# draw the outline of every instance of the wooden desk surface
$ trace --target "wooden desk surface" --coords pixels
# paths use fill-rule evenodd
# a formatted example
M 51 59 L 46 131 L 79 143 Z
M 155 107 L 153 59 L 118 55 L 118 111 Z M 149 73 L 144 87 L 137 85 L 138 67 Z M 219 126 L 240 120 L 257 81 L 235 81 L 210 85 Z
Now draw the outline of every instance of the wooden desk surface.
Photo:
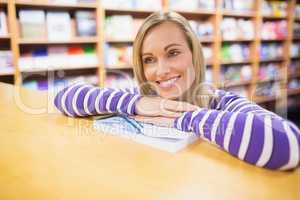
M 300 170 L 289 172 L 276 172 L 263 169 L 244 163 L 211 145 L 202 141 L 197 142 L 186 149 L 176 154 L 166 153 L 119 137 L 96 133 L 91 127 L 92 121 L 88 119 L 72 119 L 51 111 L 52 101 L 48 101 L 47 93 L 19 89 L 7 84 L 0 84 L 0 196 L 0 200 L 23 199 L 36 200 L 57 199 L 94 199 L 101 200 L 120 199 L 124 200 L 143 199 L 167 200 L 192 199 L 297 199 L 300 187 Z M 38 109 L 48 109 L 42 114 L 29 114 Z

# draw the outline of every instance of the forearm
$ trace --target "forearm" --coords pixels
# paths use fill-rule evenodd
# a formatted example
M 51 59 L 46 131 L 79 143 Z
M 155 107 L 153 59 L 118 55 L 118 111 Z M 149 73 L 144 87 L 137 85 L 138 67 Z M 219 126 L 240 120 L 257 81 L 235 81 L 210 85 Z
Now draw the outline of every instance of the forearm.
M 175 127 L 184 131 L 192 131 L 199 136 L 215 144 L 232 155 L 249 163 L 262 167 L 273 169 L 279 169 L 284 170 L 299 167 L 299 156 L 300 152 L 299 148 L 300 144 L 300 133 L 295 125 L 288 121 L 278 117 L 273 117 L 270 115 L 258 116 L 251 113 L 247 113 L 223 111 L 214 110 L 200 109 L 200 110 L 186 113 L 175 121 Z
M 131 115 L 135 114 L 135 105 L 136 101 L 140 98 L 140 95 L 113 89 L 109 88 L 104 88 L 96 87 L 91 85 L 83 84 L 75 84 L 65 88 L 58 93 L 55 98 L 54 103 L 57 108 L 63 113 L 69 116 L 84 116 L 101 114 L 106 113 L 119 113 Z

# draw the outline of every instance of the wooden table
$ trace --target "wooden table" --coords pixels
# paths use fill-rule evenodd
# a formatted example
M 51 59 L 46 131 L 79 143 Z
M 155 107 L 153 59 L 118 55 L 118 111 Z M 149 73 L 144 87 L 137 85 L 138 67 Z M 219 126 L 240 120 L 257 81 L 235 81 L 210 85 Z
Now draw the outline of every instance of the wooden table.
M 199 141 L 177 154 L 171 154 L 154 149 L 117 136 L 110 136 L 95 132 L 91 127 L 92 123 L 91 119 L 75 119 L 64 116 L 53 110 L 52 100 L 46 92 L 31 91 L 0 83 L 0 123 L 1 127 L 0 136 L 0 200 L 20 199 L 25 200 L 69 199 L 102 200 L 119 199 L 123 200 L 144 199 L 158 200 L 217 199 L 298 199 L 300 188 L 300 170 L 289 172 L 279 172 L 262 169 L 245 163 L 220 150 L 204 141 Z

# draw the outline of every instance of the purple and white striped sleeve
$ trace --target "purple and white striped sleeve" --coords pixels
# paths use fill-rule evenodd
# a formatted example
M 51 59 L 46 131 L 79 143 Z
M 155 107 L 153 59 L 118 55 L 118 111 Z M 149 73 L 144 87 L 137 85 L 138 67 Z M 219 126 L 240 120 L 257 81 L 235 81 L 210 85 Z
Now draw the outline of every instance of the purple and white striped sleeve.
M 75 84 L 68 86 L 56 94 L 54 101 L 55 106 L 63 113 L 69 116 L 76 117 L 81 117 L 106 113 L 120 113 L 130 115 L 135 115 L 135 104 L 141 96 L 139 94 L 123 91 L 117 89 L 96 87 L 88 84 Z
M 244 98 L 229 92 L 218 91 L 221 98 L 214 108 L 210 109 L 204 108 L 191 112 L 187 112 L 175 120 L 174 126 L 180 130 L 187 131 L 192 131 L 200 137 L 216 145 L 222 149 L 228 152 L 232 155 L 242 160 L 260 167 L 279 170 L 286 170 L 298 168 L 300 165 L 300 130 L 291 122 L 282 118 L 274 113 L 268 111 L 254 103 Z

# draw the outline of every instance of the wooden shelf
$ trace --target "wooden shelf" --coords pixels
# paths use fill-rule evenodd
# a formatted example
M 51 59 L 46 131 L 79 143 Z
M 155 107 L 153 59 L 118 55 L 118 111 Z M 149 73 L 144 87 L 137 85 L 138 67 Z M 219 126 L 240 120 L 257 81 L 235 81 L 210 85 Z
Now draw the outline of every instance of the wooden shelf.
M 0 77 L 3 76 L 13 76 L 14 74 L 14 69 L 12 68 L 11 70 L 3 71 L 0 70 Z
M 79 70 L 90 69 L 95 69 L 98 67 L 96 66 L 81 65 L 79 66 L 54 66 L 50 68 L 51 67 L 47 68 L 35 68 L 21 69 L 19 70 L 23 73 L 34 72 L 52 71 L 67 70 L 77 70 L 81 69 Z
M 261 41 L 264 42 L 283 42 L 287 39 L 286 38 L 280 39 L 263 39 L 262 37 Z
M 280 16 L 266 15 L 261 16 L 264 18 L 262 19 L 269 20 L 285 20 L 288 18 L 285 16 Z
M 273 59 L 268 59 L 260 60 L 261 63 L 268 62 L 283 62 L 284 60 L 284 58 L 277 58 Z
M 6 5 L 8 3 L 7 0 L 0 0 L 0 5 Z
M 249 64 L 253 62 L 250 60 L 245 60 L 243 61 L 233 61 L 221 62 L 221 65 L 236 65 L 245 64 Z
M 257 84 L 261 84 L 271 82 L 278 82 L 282 80 L 283 79 L 277 78 L 273 78 L 269 79 L 259 80 L 258 79 Z
M 223 10 L 223 12 L 222 13 L 224 17 L 233 17 L 246 18 L 250 18 L 255 17 L 256 13 L 253 11 L 241 11 L 227 10 Z
M 97 41 L 97 37 L 78 37 L 74 38 L 70 39 L 72 40 L 60 41 L 50 41 L 47 39 L 24 39 L 20 38 L 19 40 L 19 44 L 24 44 L 22 45 L 29 44 L 74 44 L 91 43 L 96 43 Z
M 299 36 L 295 36 L 294 35 L 293 40 L 300 40 L 300 35 Z
M 105 15 L 131 15 L 135 17 L 145 18 L 146 17 L 152 13 L 156 11 L 152 10 L 154 11 L 147 10 L 143 10 L 127 9 L 119 9 L 105 8 L 104 11 L 105 11 Z
M 259 103 L 257 104 L 263 103 L 275 101 L 279 98 L 277 98 L 274 96 L 257 96 L 255 97 L 254 98 L 254 102 Z
M 190 17 L 209 16 L 214 15 L 217 13 L 213 10 L 203 10 L 199 9 L 199 10 L 192 11 L 176 10 L 175 11 L 183 15 L 184 16 L 188 16 L 188 18 Z
M 289 76 L 288 77 L 289 79 L 296 78 L 300 77 L 300 71 L 296 72 L 289 72 Z
M 297 88 L 293 89 L 288 89 L 288 95 L 295 95 L 300 94 L 300 88 Z
M 124 40 L 112 39 L 106 39 L 105 42 L 110 43 L 131 43 L 129 44 L 133 43 L 133 39 Z
M 213 39 L 213 37 L 212 36 L 208 36 L 206 37 L 200 37 L 199 39 L 201 43 L 210 43 L 214 42 Z
M 0 36 L 0 40 L 6 40 L 10 39 L 10 36 L 8 35 L 6 36 Z
M 254 37 L 253 39 L 240 38 L 236 38 L 238 39 L 222 39 L 222 42 L 231 42 L 229 43 L 235 42 L 233 43 L 238 42 L 250 42 L 254 41 Z
M 108 70 L 133 70 L 132 66 L 128 65 L 121 65 L 119 66 L 106 66 L 105 69 Z
M 240 82 L 235 81 L 233 82 L 229 82 L 225 84 L 225 88 L 229 88 L 243 86 L 252 84 L 251 83 L 251 81 L 238 81 Z
M 62 3 L 55 3 L 40 1 L 36 1 L 30 0 L 32 1 L 21 0 L 17 0 L 16 2 L 16 6 L 21 7 L 28 7 L 32 8 L 33 7 L 38 8 L 42 8 L 61 9 L 71 10 L 76 9 L 93 9 L 97 8 L 97 4 L 95 3 L 78 3 L 74 4 Z

